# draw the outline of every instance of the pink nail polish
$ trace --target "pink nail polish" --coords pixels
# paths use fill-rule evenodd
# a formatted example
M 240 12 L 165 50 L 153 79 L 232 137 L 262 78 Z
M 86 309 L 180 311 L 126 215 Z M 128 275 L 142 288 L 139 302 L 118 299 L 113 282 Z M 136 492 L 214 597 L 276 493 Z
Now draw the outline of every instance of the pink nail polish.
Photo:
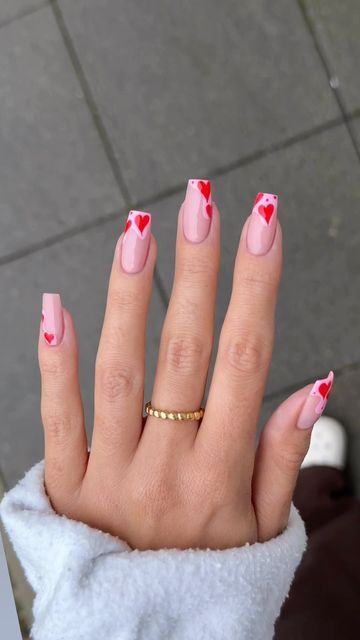
M 191 242 L 196 243 L 200 243 L 207 237 L 210 227 L 213 209 L 212 208 L 211 183 L 209 180 L 194 179 L 189 179 L 183 207 L 183 229 L 185 237 Z
M 278 196 L 273 194 L 265 193 L 258 193 L 256 198 L 254 204 L 248 228 L 247 237 L 247 245 L 248 249 L 252 254 L 259 255 L 264 255 L 269 251 L 273 243 L 276 229 L 277 216 Z
M 333 383 L 334 377 L 333 371 L 330 371 L 328 378 L 317 380 L 314 384 L 304 405 L 298 420 L 297 427 L 300 429 L 308 429 L 312 427 L 324 411 L 326 405 L 328 400 Z
M 51 346 L 57 346 L 62 341 L 64 330 L 64 320 L 61 299 L 60 295 L 55 293 L 44 293 L 42 299 L 42 330 L 45 342 Z
M 130 211 L 126 223 L 122 242 L 121 263 L 124 270 L 129 273 L 135 273 L 141 271 L 145 265 L 151 238 L 151 214 L 146 212 L 134 211 Z

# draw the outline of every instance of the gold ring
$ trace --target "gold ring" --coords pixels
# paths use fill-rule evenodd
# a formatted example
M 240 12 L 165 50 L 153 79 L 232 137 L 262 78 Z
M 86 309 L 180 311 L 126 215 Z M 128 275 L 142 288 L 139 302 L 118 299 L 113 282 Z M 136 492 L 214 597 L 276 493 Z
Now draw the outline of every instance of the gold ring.
M 162 409 L 158 409 L 152 406 L 150 401 L 145 404 L 145 410 L 147 414 L 155 417 L 163 419 L 178 420 L 198 420 L 203 417 L 205 410 L 206 409 L 202 407 L 195 411 L 180 411 L 182 412 L 174 411 L 170 411 Z

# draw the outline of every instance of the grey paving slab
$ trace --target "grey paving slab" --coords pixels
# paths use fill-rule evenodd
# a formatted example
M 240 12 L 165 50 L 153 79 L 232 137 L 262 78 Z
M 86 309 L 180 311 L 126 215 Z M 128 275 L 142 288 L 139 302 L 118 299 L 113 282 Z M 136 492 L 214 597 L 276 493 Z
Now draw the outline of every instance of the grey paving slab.
M 95 0 L 60 0 L 61 10 L 113 145 L 126 182 L 134 198 L 144 198 L 181 182 L 190 174 L 199 175 L 310 128 L 339 115 L 335 101 L 312 41 L 296 3 L 284 0 L 268 3 L 258 0 L 247 3 L 228 0 L 221 2 L 171 2 L 156 0 L 150 4 L 145 0 L 125 0 L 120 4 L 115 0 L 104 0 L 101 4 Z
M 279 297 L 275 351 L 266 392 L 273 392 L 305 379 L 311 379 L 328 370 L 360 359 L 359 323 L 360 311 L 360 227 L 359 223 L 360 167 L 344 126 L 340 126 L 307 140 L 272 154 L 220 177 L 213 181 L 214 198 L 221 208 L 222 224 L 222 261 L 219 282 L 216 321 L 216 343 L 229 300 L 233 271 L 233 265 L 242 226 L 251 209 L 254 196 L 259 190 L 279 194 L 279 212 L 284 234 L 284 270 Z M 157 235 L 159 244 L 158 266 L 169 294 L 172 282 L 177 211 L 182 199 L 182 194 L 150 207 L 154 218 L 154 231 Z
M 344 0 L 340 2 L 336 0 L 303 0 L 316 32 L 318 40 L 325 55 L 333 76 L 338 82 L 339 88 L 348 110 L 350 111 L 360 106 L 360 87 L 358 67 L 360 55 L 360 3 L 356 0 Z
M 80 223 L 84 223 L 121 206 L 122 201 L 77 80 L 50 8 L 46 8 L 9 24 L 1 29 L 0 46 L 0 73 L 1 95 L 0 128 L 0 257 L 29 244 L 40 241 Z
M 360 497 L 360 422 L 359 418 L 360 414 L 360 364 L 352 367 L 346 367 L 341 371 L 335 373 L 334 385 L 325 411 L 325 415 L 332 416 L 341 422 L 345 428 L 348 437 L 347 458 L 347 464 L 349 480 L 357 496 Z M 263 410 L 260 422 L 260 427 L 263 427 L 267 420 L 275 409 L 293 390 L 286 392 L 282 392 L 264 402 Z M 356 343 L 360 342 L 359 338 Z
M 37 9 L 45 4 L 47 0 L 1 0 L 0 9 L 0 28 L 2 23 L 6 22 L 20 16 L 25 12 L 30 12 Z
M 91 435 L 92 425 L 94 363 L 102 324 L 109 273 L 116 241 L 124 226 L 124 217 L 115 222 L 108 223 L 0 268 L 0 291 L 1 309 L 0 320 L 1 350 L 0 383 L 1 442 L 0 453 L 0 467 L 8 486 L 12 485 L 29 467 L 43 456 L 43 436 L 39 410 L 39 377 L 37 359 L 37 341 L 42 291 L 61 291 L 64 305 L 72 312 L 76 326 L 80 349 L 81 380 L 86 411 L 88 434 Z M 148 327 L 145 397 L 150 397 L 157 356 L 163 306 L 154 287 Z

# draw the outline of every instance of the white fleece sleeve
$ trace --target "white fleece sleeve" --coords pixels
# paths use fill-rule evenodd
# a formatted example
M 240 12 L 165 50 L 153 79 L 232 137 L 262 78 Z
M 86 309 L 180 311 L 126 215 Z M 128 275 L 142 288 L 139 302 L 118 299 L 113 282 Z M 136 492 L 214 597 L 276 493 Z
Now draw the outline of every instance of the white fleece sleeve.
M 269 640 L 273 637 L 274 624 L 306 545 L 305 528 L 297 511 L 293 505 L 287 529 L 279 536 L 267 542 L 224 550 L 168 549 L 141 551 L 131 549 L 124 541 L 85 524 L 59 515 L 53 510 L 44 488 L 44 460 L 31 467 L 25 475 L 3 498 L 0 505 L 0 515 L 27 577 L 36 594 L 33 607 L 34 621 L 31 637 L 35 640 Z

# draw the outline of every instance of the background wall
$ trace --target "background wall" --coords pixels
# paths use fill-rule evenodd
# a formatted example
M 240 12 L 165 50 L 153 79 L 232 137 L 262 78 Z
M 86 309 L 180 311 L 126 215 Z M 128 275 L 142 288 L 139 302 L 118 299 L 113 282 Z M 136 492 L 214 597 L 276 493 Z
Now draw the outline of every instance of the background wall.
M 195 0 L 63 0 L 44 2 L 33 0 L 0 0 L 0 409 L 1 417 L 0 466 L 4 487 L 11 487 L 43 454 L 42 428 L 39 415 L 39 379 L 36 350 L 42 291 L 61 291 L 63 301 L 75 317 L 81 352 L 81 371 L 89 434 L 91 430 L 93 367 L 103 314 L 108 276 L 114 247 L 130 208 L 151 210 L 159 251 L 148 332 L 148 354 L 145 399 L 149 399 L 161 328 L 173 276 L 176 220 L 188 177 L 212 178 L 214 196 L 222 215 L 222 264 L 218 298 L 216 343 L 230 293 L 233 263 L 242 226 L 258 190 L 279 193 L 279 213 L 285 236 L 285 264 L 278 311 L 277 339 L 262 419 L 290 392 L 333 368 L 337 378 L 327 412 L 343 420 L 351 435 L 350 461 L 354 482 L 360 491 L 360 429 L 359 425 L 360 351 L 359 321 L 360 303 L 360 80 L 360 3 L 356 0 L 250 0 Z M 24 619 L 28 619 L 31 596 L 13 568 L 13 577 Z

